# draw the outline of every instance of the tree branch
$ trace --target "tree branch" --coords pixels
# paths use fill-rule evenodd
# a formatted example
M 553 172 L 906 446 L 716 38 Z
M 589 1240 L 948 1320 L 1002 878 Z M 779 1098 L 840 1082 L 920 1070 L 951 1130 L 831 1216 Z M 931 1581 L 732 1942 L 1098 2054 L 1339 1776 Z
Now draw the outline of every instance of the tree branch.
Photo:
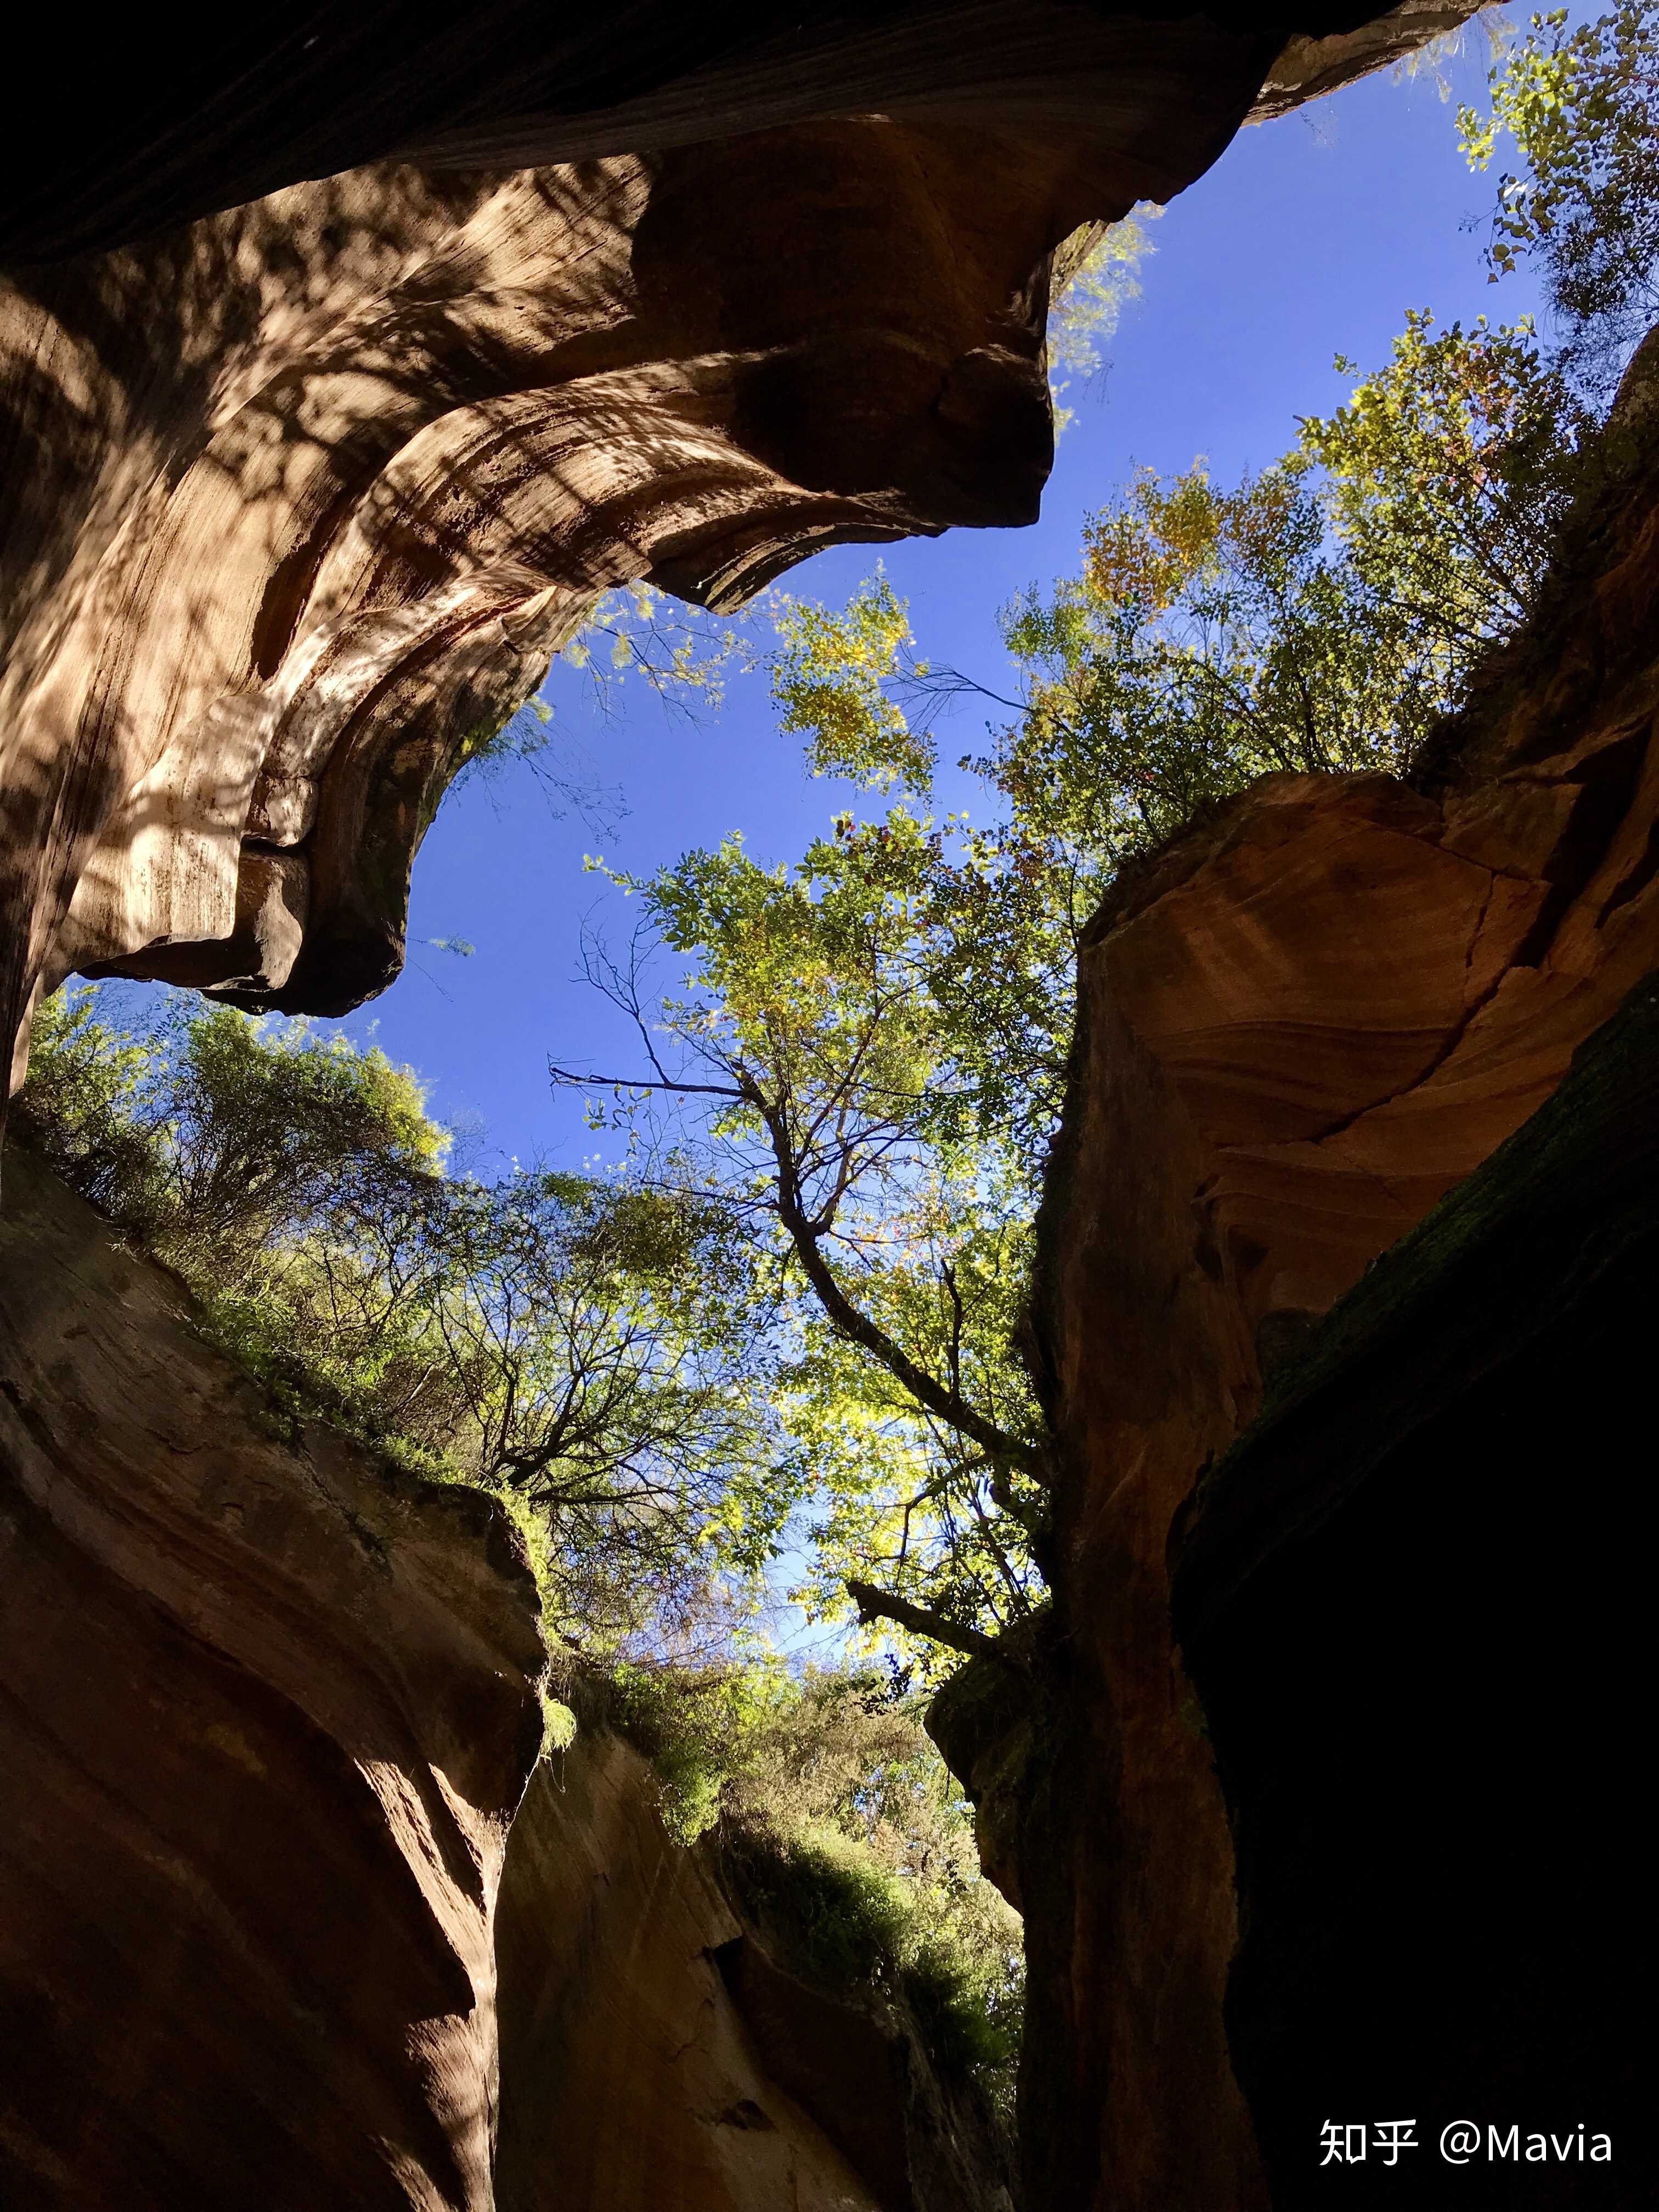
M 801 1266 L 829 1320 L 839 1333 L 870 1353 L 904 1387 L 919 1406 L 981 1448 L 992 1460 L 1016 1466 L 1041 1482 L 1045 1470 L 1039 1451 L 1006 1433 L 919 1366 L 897 1343 L 850 1302 L 823 1255 L 819 1241 L 823 1232 L 805 1211 L 799 1191 L 797 1166 L 781 1118 L 758 1097 L 753 1101 L 769 1131 L 778 1172 L 778 1215 L 793 1244 Z
M 659 1073 L 648 1078 L 607 1077 L 566 1070 L 550 1060 L 547 1071 L 552 1082 L 562 1087 L 591 1090 L 597 1089 L 629 1090 L 647 1092 L 660 1091 L 674 1095 L 702 1094 L 742 1101 L 746 1094 L 737 1086 L 697 1083 L 670 1079 Z
M 866 1626 L 878 1619 L 890 1620 L 914 1632 L 970 1656 L 999 1656 L 996 1640 L 977 1630 L 948 1622 L 929 1609 L 883 1592 L 862 1580 L 849 1578 L 845 1586 L 857 1606 L 860 1625 Z

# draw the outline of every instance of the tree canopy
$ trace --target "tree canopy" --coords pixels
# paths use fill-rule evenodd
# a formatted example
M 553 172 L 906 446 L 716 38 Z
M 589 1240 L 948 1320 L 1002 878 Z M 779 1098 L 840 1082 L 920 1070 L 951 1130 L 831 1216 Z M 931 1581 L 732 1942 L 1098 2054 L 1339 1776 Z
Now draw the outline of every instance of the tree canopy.
M 834 1607 L 850 1577 L 927 1608 L 947 1643 L 1014 1617 L 1031 1602 L 1043 1472 L 1042 1427 L 1030 1386 L 1009 1349 L 1019 1316 L 1031 1186 L 981 1093 L 982 1053 L 945 973 L 955 951 L 945 841 L 899 807 L 878 824 L 842 822 L 793 870 L 761 866 L 736 838 L 638 884 L 649 930 L 665 949 L 691 960 L 680 987 L 648 1010 L 639 970 L 595 960 L 595 978 L 638 1023 L 644 1082 L 617 1082 L 601 1101 L 592 1077 L 555 1070 L 592 1095 L 597 1121 L 635 1129 L 653 1094 L 690 1106 L 666 1155 L 681 1190 L 725 1207 L 769 1285 L 787 1358 L 778 1371 L 779 1404 L 805 1493 L 816 1501 L 810 1595 Z
M 765 667 L 779 729 L 803 740 L 805 765 L 879 794 L 868 818 L 844 809 L 793 864 L 769 864 L 735 836 L 642 878 L 617 877 L 643 912 L 625 957 L 589 946 L 589 975 L 635 1022 L 639 1051 L 624 1066 L 552 1073 L 587 1094 L 594 1126 L 629 1132 L 680 1195 L 723 1208 L 768 1287 L 779 1345 L 778 1410 L 799 1494 L 811 1502 L 807 1604 L 831 1613 L 848 1598 L 900 1635 L 967 1650 L 1042 1600 L 1048 1444 L 1020 1343 L 1040 1175 L 1064 1094 L 1078 939 L 1121 866 L 1264 773 L 1401 772 L 1459 696 L 1482 652 L 1525 617 L 1574 492 L 1590 421 L 1528 327 L 1437 326 L 1412 313 L 1383 368 L 1356 379 L 1346 406 L 1306 422 L 1279 463 L 1226 488 L 1200 462 L 1172 480 L 1142 471 L 1086 526 L 1080 572 L 1007 608 L 1001 635 L 1012 674 L 1001 690 L 921 658 L 903 605 L 879 568 L 839 608 L 776 602 Z M 989 799 L 985 823 L 930 813 L 941 712 L 967 698 L 991 708 L 987 750 L 962 761 Z
M 1504 140 L 1512 143 L 1522 167 L 1501 172 L 1486 258 L 1494 283 L 1529 258 L 1541 265 L 1551 303 L 1563 324 L 1563 362 L 1604 393 L 1659 313 L 1659 9 L 1655 0 L 1623 0 L 1595 20 L 1572 25 L 1565 8 L 1533 15 L 1525 35 L 1501 57 L 1490 74 L 1490 109 L 1462 106 L 1458 118 L 1466 155 L 1476 170 L 1487 168 Z
M 1565 8 L 1534 16 L 1525 33 L 1491 70 L 1489 111 L 1460 107 L 1458 122 L 1470 168 L 1487 169 L 1504 138 L 1515 146 L 1521 170 L 1501 170 L 1486 260 L 1494 284 L 1529 258 L 1540 264 L 1552 304 L 1564 325 L 1563 363 L 1604 392 L 1659 313 L 1659 5 L 1653 0 L 1625 0 L 1591 22 L 1571 23 Z
M 422 1473 L 479 1483 L 510 1501 L 529 1534 L 555 1631 L 600 1651 L 707 1608 L 711 1582 L 758 1576 L 793 1503 L 768 1387 L 769 1348 L 747 1254 L 726 1213 L 663 1186 L 535 1168 L 490 1181 L 444 1170 L 451 1140 L 428 1117 L 419 1082 L 379 1052 L 195 1001 L 116 1027 L 101 1017 L 100 993 L 87 989 L 46 1002 L 13 1129 L 191 1285 L 209 1331 L 270 1384 L 298 1419 L 321 1414 Z

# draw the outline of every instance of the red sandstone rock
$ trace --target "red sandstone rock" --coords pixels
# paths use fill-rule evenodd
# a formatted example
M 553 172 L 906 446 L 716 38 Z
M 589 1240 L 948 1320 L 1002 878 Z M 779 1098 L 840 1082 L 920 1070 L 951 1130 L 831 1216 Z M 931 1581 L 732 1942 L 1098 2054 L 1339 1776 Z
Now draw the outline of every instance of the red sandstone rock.
M 1535 619 L 1500 656 L 1414 789 L 1385 777 L 1267 778 L 1164 854 L 1098 918 L 1081 958 L 1076 1079 L 1045 1206 L 1039 1322 L 1060 1454 L 1057 1599 L 1072 1726 L 1021 1864 L 1030 1943 L 1055 1963 L 1035 2002 L 1056 2014 L 1028 2118 L 1034 2193 L 1046 2206 L 1184 2212 L 1263 2202 L 1244 2108 L 1226 2065 L 1220 2008 L 1235 1936 L 1228 1834 L 1218 1787 L 1168 1626 L 1168 1562 L 1194 1483 L 1258 1408 L 1263 1364 L 1550 1097 L 1579 1046 L 1659 961 L 1659 447 L 1650 397 L 1659 362 L 1650 344 L 1628 380 L 1610 440 L 1610 481 L 1588 500 Z
M 315 1425 L 290 1440 L 259 1390 L 191 1331 L 187 1297 L 164 1272 L 124 1253 L 91 1209 L 21 1154 L 11 1154 L 0 1235 L 0 2198 L 7 2206 L 215 2212 L 243 2206 L 409 2207 L 489 2212 L 496 2092 L 493 1915 L 508 1827 L 539 1747 L 542 1651 L 531 1577 L 494 1504 L 464 1489 L 392 1486 L 369 1455 Z
M 641 1756 L 617 1737 L 584 1737 L 538 1771 L 514 1832 L 500 1918 L 503 2101 L 497 2201 L 502 2212 L 641 2212 L 659 2205 L 691 2212 L 762 2212 L 799 2205 L 801 2212 L 883 2212 L 883 2206 L 811 2118 L 771 2078 L 766 2057 L 725 1985 L 714 1954 L 742 1936 L 742 1925 L 701 1857 L 672 1840 L 655 1809 L 656 1780 Z
M 497 1923 L 502 2088 L 496 2198 L 501 2212 L 645 2212 L 660 2205 L 687 2212 L 1011 2212 L 1005 2143 L 994 2143 L 970 2095 L 942 2087 L 909 2022 L 872 1991 L 825 1991 L 798 1978 L 747 1918 L 714 1835 L 688 1850 L 668 1835 L 657 1808 L 658 1782 L 644 1759 L 625 1741 L 594 1725 L 538 1771 L 512 1832 Z

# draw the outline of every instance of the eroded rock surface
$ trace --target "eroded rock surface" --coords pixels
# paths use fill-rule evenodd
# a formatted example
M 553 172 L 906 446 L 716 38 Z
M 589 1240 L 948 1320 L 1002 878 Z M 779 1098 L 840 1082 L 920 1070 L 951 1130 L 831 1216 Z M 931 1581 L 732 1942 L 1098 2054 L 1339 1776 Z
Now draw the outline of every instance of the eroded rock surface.
M 1007 2146 L 969 2090 L 943 2086 L 907 2017 L 871 1992 L 830 1991 L 806 1979 L 746 1911 L 734 1869 L 711 1836 L 690 1850 L 671 1838 L 657 1809 L 658 1783 L 640 1753 L 600 1725 L 539 1770 L 511 1837 L 499 1917 L 502 2088 L 498 2202 L 503 2212 L 1012 2212 Z
M 322 1425 L 292 1431 L 258 1387 L 194 1333 L 189 1297 L 167 1272 L 125 1251 L 95 1213 L 27 1155 L 12 1151 L 0 1245 L 0 2202 L 15 2212 L 239 2212 L 252 2206 L 469 2212 L 1012 2212 L 1010 2148 L 977 2093 L 939 2075 L 908 2014 L 873 1993 L 819 1988 L 743 1907 L 741 1880 L 712 1840 L 689 1850 L 668 1833 L 647 1762 L 600 1722 L 539 1766 L 544 1656 L 530 1572 L 493 1503 L 471 1490 L 410 1483 Z
M 1057 2209 L 1108 2203 L 1159 2212 L 1264 2201 L 1246 2112 L 1225 2060 L 1221 2008 L 1235 1936 L 1231 1842 L 1210 1747 L 1170 1634 L 1168 1564 L 1182 1542 L 1194 1485 L 1261 1406 L 1263 1373 L 1295 1355 L 1332 1301 L 1553 1094 L 1578 1047 L 1659 960 L 1659 469 L 1650 344 L 1632 371 L 1608 441 L 1606 480 L 1586 500 L 1534 622 L 1504 653 L 1413 787 L 1383 777 L 1267 778 L 1127 884 L 1092 928 L 1081 962 L 1074 1086 L 1045 1206 L 1038 1324 L 1060 1446 L 1054 1668 L 1018 1861 L 1043 2030 L 1026 2069 L 1024 2127 L 1033 2197 Z
M 622 2212 L 665 2205 L 697 2212 L 761 2212 L 798 2204 L 804 2212 L 883 2212 L 886 2209 L 813 2119 L 772 2077 L 766 2054 L 726 1986 L 718 1957 L 742 1938 L 742 1926 L 702 1860 L 671 1838 L 655 1809 L 655 1779 L 641 1754 L 617 1736 L 584 1737 L 539 1770 L 513 1837 L 500 1920 L 503 2091 L 498 2200 L 502 2212 Z
M 530 1573 L 491 1502 L 464 1489 L 392 1488 L 377 1462 L 323 1427 L 282 1434 L 260 1390 L 192 1333 L 186 1296 L 163 1271 L 125 1254 L 86 1204 L 14 1151 L 0 1230 L 0 2197 L 10 2211 L 312 2206 L 489 2212 L 496 2097 L 495 1904 L 508 1829 L 540 1744 L 543 1651 Z
M 1206 17 L 988 0 L 854 9 L 805 27 L 761 6 L 716 9 L 695 42 L 682 13 L 645 0 L 596 47 L 581 26 L 502 2 L 434 25 L 424 13 L 247 20 L 181 58 L 148 31 L 106 134 L 76 121 L 72 176 L 14 202 L 13 252 L 117 248 L 19 267 L 0 296 L 0 1026 L 16 1033 L 38 994 L 72 970 L 134 973 L 222 989 L 242 1004 L 338 1013 L 384 986 L 400 965 L 409 864 L 442 790 L 472 747 L 529 694 L 595 591 L 637 578 L 724 606 L 826 543 L 1032 520 L 1053 445 L 1042 356 L 1051 250 L 1079 226 L 1177 192 L 1214 160 L 1256 100 L 1287 29 L 1247 6 Z M 1405 7 L 1361 35 L 1355 10 L 1310 0 L 1292 29 L 1324 40 L 1317 67 L 1293 56 L 1273 80 L 1278 106 L 1409 48 L 1439 22 Z

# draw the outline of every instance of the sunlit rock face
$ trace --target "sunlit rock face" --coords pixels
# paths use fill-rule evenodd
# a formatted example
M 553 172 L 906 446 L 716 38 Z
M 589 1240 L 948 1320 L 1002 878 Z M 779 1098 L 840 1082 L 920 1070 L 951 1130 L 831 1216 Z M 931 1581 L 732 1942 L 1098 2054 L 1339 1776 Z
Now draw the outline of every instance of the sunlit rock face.
M 1018 1866 L 1033 1959 L 1041 1961 L 1042 2058 L 1028 2068 L 1026 2142 L 1036 2202 L 1173 2209 L 1259 2200 L 1244 2108 L 1227 2068 L 1221 2008 L 1236 1934 L 1231 1847 L 1211 1746 L 1170 1636 L 1169 1576 L 1195 1512 L 1194 1487 L 1259 1410 L 1264 1378 L 1298 1353 L 1330 1304 L 1553 1094 L 1577 1049 L 1659 961 L 1659 427 L 1652 341 L 1631 371 L 1608 439 L 1606 478 L 1587 495 L 1534 619 L 1490 665 L 1477 696 L 1411 785 L 1381 777 L 1265 778 L 1127 884 L 1092 927 L 1080 963 L 1079 1029 L 1067 1115 L 1045 1200 L 1037 1324 L 1060 1454 L 1053 1708 L 1064 1717 L 1036 1747 Z
M 1250 8 L 1143 20 L 1063 5 L 863 6 L 802 29 L 755 7 L 714 10 L 694 52 L 684 14 L 641 0 L 636 38 L 548 28 L 546 9 L 480 8 L 436 31 L 394 9 L 267 22 L 258 9 L 207 49 L 136 46 L 106 131 L 77 113 L 72 139 L 5 199 L 13 277 L 0 295 L 0 833 L 5 919 L 0 1017 L 15 1032 L 37 994 L 68 972 L 110 969 L 225 990 L 243 1004 L 338 1013 L 385 986 L 400 965 L 409 862 L 444 787 L 473 745 L 523 701 L 597 590 L 636 578 L 724 607 L 823 544 L 1032 520 L 1052 449 L 1042 356 L 1050 250 L 1078 226 L 1176 192 L 1215 160 L 1273 70 L 1276 106 L 1415 45 L 1441 18 L 1405 9 L 1361 31 L 1354 11 L 1310 4 L 1293 27 L 1320 48 L 1313 62 Z

